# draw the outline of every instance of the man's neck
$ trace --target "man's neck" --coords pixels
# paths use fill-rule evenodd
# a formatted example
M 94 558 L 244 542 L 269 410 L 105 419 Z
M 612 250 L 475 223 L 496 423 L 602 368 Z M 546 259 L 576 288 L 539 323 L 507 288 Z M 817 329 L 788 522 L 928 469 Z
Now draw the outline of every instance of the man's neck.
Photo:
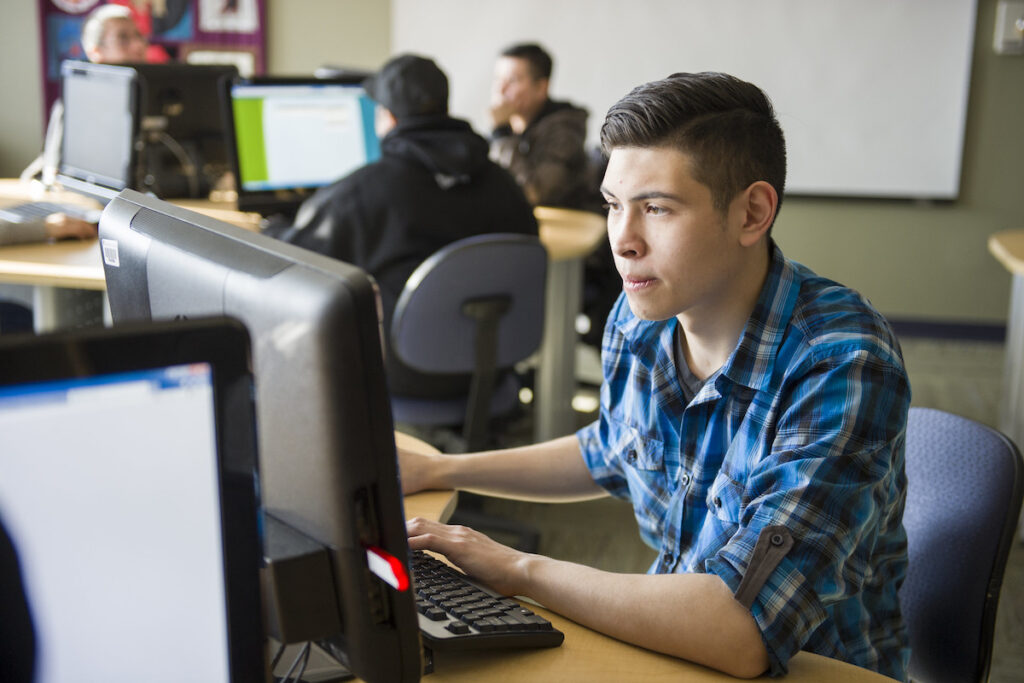
M 770 264 L 770 252 L 766 246 L 743 273 L 729 292 L 721 298 L 721 302 L 705 309 L 685 312 L 677 316 L 680 325 L 681 339 L 685 359 L 692 373 L 701 380 L 707 379 L 726 363 L 739 341 L 741 335 L 756 305 L 765 282 Z

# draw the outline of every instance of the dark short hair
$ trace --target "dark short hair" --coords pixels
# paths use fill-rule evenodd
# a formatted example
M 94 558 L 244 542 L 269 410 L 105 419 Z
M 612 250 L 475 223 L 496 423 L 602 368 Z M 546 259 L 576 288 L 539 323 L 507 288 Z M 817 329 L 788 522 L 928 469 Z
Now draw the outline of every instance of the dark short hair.
M 676 73 L 665 79 L 638 86 L 609 109 L 600 133 L 602 148 L 607 156 L 617 147 L 672 147 L 688 155 L 692 160 L 694 178 L 710 188 L 715 209 L 724 212 L 734 197 L 754 182 L 762 180 L 772 185 L 777 192 L 781 206 L 786 174 L 786 154 L 784 137 L 770 100 L 757 86 L 723 73 L 706 72 L 702 73 Z
M 522 43 L 508 46 L 500 56 L 522 59 L 528 63 L 531 75 L 534 80 L 546 79 L 550 80 L 553 64 L 550 54 L 539 45 L 534 43 Z

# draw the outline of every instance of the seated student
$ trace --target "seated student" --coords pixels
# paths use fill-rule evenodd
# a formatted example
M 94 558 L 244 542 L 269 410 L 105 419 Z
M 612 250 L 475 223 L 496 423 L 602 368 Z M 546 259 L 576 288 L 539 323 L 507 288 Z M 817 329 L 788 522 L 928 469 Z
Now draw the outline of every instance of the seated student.
M 453 488 L 531 500 L 565 501 L 610 494 L 631 500 L 643 539 L 660 553 L 647 575 L 614 574 L 507 548 L 470 529 L 417 519 L 407 522 L 411 548 L 439 551 L 464 570 L 506 594 L 527 596 L 583 625 L 632 643 L 745 677 L 786 672 L 788 660 L 802 648 L 904 680 L 909 652 L 897 594 L 906 570 L 904 442 L 910 390 L 898 343 L 883 317 L 860 295 L 786 258 L 769 234 L 783 196 L 786 146 L 770 102 L 759 88 L 723 73 L 679 74 L 637 87 L 608 111 L 601 140 L 610 157 L 602 189 L 608 205 L 609 237 L 625 290 L 609 317 L 602 346 L 604 379 L 599 420 L 572 435 L 528 447 L 455 456 L 400 452 L 404 491 Z
M 92 11 L 83 25 L 81 39 L 83 51 L 92 63 L 121 64 L 146 61 L 148 42 L 134 22 L 130 8 L 120 5 L 104 4 Z M 57 99 L 52 106 L 46 132 L 43 152 L 24 169 L 20 175 L 21 181 L 27 181 L 41 173 L 41 180 L 46 187 L 54 186 L 56 170 L 60 161 L 60 148 L 63 136 L 64 109 L 62 100 Z
M 381 158 L 320 190 L 302 204 L 292 227 L 269 231 L 289 242 L 362 267 L 376 278 L 382 293 L 385 333 L 389 329 L 394 307 L 408 277 L 426 258 L 447 244 L 469 236 L 486 233 L 538 234 L 530 204 L 510 175 L 488 159 L 488 144 L 465 122 L 448 116 L 448 79 L 432 60 L 411 54 L 393 58 L 363 84 L 368 94 L 378 104 L 375 122 L 381 141 Z M 468 392 L 469 376 L 425 375 L 403 365 L 389 351 L 386 355 L 389 385 L 393 394 L 416 397 L 458 396 Z
M 495 65 L 490 113 L 493 125 L 490 157 L 515 176 L 532 204 L 576 208 L 593 208 L 600 202 L 596 187 L 591 187 L 585 147 L 587 111 L 568 102 L 552 100 L 548 95 L 553 59 L 537 44 L 516 44 L 504 50 Z
M 89 60 L 95 63 L 117 64 L 126 63 L 139 63 L 147 61 L 148 41 L 134 21 L 131 10 L 124 5 L 105 4 L 92 11 L 83 25 L 81 39 L 83 49 Z

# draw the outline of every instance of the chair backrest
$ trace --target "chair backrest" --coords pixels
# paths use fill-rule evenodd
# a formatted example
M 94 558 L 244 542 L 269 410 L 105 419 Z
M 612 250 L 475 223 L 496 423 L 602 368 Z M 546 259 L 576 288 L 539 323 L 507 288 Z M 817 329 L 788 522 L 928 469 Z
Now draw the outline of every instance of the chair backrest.
M 1001 433 L 977 422 L 935 409 L 911 408 L 909 416 L 906 444 L 907 495 L 904 522 L 908 538 L 909 568 L 899 596 L 911 644 L 910 678 L 931 682 L 987 680 L 996 612 L 1004 570 L 1021 506 L 1023 469 L 1019 449 Z
M 539 348 L 542 336 L 547 253 L 537 237 L 515 234 L 496 233 L 470 237 L 452 243 L 437 251 L 419 266 L 409 278 L 397 302 L 390 331 L 393 350 L 404 363 L 422 372 L 449 373 L 472 373 L 476 366 L 476 344 L 477 321 L 463 310 L 467 302 L 499 297 L 508 301 L 507 310 L 501 315 L 497 331 L 496 368 L 509 367 L 531 355 Z

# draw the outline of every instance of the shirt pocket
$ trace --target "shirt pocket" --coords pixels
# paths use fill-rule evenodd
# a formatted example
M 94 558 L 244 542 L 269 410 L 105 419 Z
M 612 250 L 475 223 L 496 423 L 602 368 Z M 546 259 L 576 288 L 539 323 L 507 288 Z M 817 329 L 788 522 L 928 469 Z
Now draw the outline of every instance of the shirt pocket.
M 741 518 L 744 488 L 743 483 L 736 481 L 726 471 L 721 471 L 717 475 L 708 492 L 706 499 L 707 508 L 710 514 L 722 522 L 733 525 L 739 525 Z
M 662 441 L 644 436 L 639 430 L 621 422 L 616 425 L 616 436 L 612 444 L 612 449 L 626 482 L 640 533 L 644 540 L 653 547 L 658 547 L 662 539 L 670 495 L 664 463 L 664 446 Z
M 620 422 L 616 426 L 616 437 L 612 447 L 613 452 L 622 462 L 627 471 L 631 469 L 647 472 L 664 472 L 664 444 L 660 440 L 645 436 L 636 428 Z

